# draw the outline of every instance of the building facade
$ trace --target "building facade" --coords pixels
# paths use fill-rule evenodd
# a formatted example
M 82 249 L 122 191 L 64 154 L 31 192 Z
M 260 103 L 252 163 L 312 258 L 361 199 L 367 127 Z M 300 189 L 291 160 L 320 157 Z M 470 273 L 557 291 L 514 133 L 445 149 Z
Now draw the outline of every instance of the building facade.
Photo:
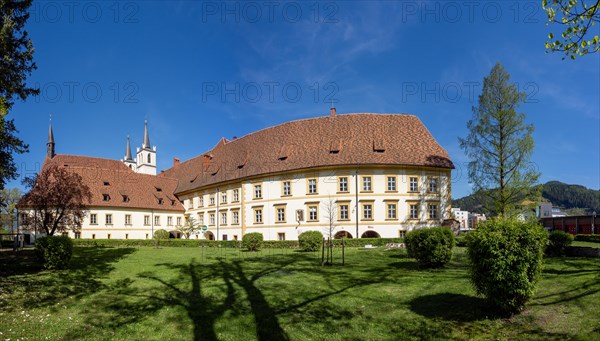
M 446 152 L 435 140 L 416 116 L 400 114 L 337 114 L 333 108 L 328 116 L 289 122 L 230 140 L 222 139 L 209 151 L 184 162 L 175 159 L 172 167 L 156 175 L 156 147 L 150 148 L 148 128 L 145 122 L 144 140 L 133 160 L 128 139 L 125 157 L 121 161 L 62 155 L 49 154 L 44 165 L 55 162 L 76 169 L 97 169 L 95 175 L 83 177 L 93 190 L 93 202 L 78 234 L 70 233 L 77 238 L 148 239 L 156 229 L 164 229 L 179 237 L 176 227 L 192 217 L 204 229 L 191 238 L 227 240 L 241 239 L 245 233 L 261 232 L 265 240 L 295 240 L 303 231 L 316 230 L 336 238 L 399 237 L 416 228 L 439 226 L 443 220 L 451 217 L 451 172 L 453 165 Z

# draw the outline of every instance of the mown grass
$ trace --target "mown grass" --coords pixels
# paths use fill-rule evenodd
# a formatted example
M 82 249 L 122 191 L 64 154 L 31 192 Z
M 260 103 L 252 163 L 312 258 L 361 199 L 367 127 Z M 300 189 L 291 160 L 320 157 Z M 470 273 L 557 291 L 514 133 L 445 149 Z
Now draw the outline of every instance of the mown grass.
M 52 272 L 40 270 L 27 251 L 16 257 L 7 251 L 0 254 L 0 339 L 115 340 L 383 340 L 424 339 L 582 339 L 597 340 L 600 336 L 600 264 L 597 259 L 569 258 L 548 258 L 538 292 L 522 314 L 512 317 L 498 316 L 486 306 L 485 301 L 475 295 L 469 282 L 466 256 L 463 249 L 458 249 L 450 265 L 440 270 L 420 270 L 413 260 L 407 258 L 404 250 L 367 250 L 347 249 L 345 266 L 341 266 L 340 253 L 336 251 L 337 266 L 320 267 L 320 254 L 299 252 L 292 250 L 269 250 L 253 253 L 230 249 L 168 248 L 142 248 L 76 248 L 70 269 Z

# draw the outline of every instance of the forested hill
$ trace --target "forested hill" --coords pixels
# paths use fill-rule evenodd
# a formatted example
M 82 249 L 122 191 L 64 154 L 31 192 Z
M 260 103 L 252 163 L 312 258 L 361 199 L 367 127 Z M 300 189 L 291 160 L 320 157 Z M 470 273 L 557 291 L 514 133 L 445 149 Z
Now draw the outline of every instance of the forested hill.
M 558 181 L 551 181 L 542 185 L 542 197 L 557 206 L 563 207 L 567 209 L 574 209 L 576 208 L 585 209 L 590 213 L 593 211 L 600 212 L 600 190 L 589 189 L 583 186 L 566 184 Z M 486 200 L 486 196 L 480 192 L 461 198 L 452 200 L 452 206 L 460 208 L 467 211 L 479 213 L 488 213 L 483 211 L 483 207 L 482 203 Z

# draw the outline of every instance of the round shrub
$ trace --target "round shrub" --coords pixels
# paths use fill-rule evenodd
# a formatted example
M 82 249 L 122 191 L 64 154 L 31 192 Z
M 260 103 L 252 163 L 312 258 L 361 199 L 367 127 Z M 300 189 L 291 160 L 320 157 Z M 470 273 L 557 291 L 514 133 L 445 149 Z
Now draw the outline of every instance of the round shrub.
M 489 302 L 503 313 L 512 313 L 520 311 L 528 300 L 533 295 L 542 270 L 544 248 L 547 241 L 547 234 L 543 227 L 533 222 L 526 222 L 504 219 L 492 219 L 478 225 L 477 229 L 467 235 L 468 254 L 470 261 L 470 270 L 471 280 L 478 294 L 485 296 Z
M 244 235 L 242 239 L 242 244 L 247 250 L 252 251 L 258 251 L 263 241 L 263 236 L 261 233 L 255 232 L 253 233 L 249 233 Z
M 319 250 L 323 242 L 323 236 L 321 232 L 317 231 L 307 231 L 300 234 L 298 238 L 299 242 L 299 246 L 302 251 L 310 252 Z
M 405 238 L 408 256 L 416 259 L 421 267 L 432 268 L 438 268 L 443 266 L 449 262 L 451 258 L 454 245 L 454 236 L 451 230 L 445 227 L 439 227 L 437 228 L 427 228 L 415 230 L 408 233 Z
M 546 253 L 551 256 L 561 256 L 565 255 L 566 248 L 572 244 L 574 237 L 570 234 L 566 233 L 562 231 L 553 231 L 549 236 L 548 244 L 546 248 Z
M 163 229 L 160 229 L 155 231 L 153 236 L 155 240 L 156 239 L 168 239 L 170 235 L 169 232 Z
M 71 240 L 68 236 L 48 236 L 46 237 L 38 238 L 35 242 L 35 254 L 38 259 L 46 269 L 66 269 L 72 256 L 73 244 Z

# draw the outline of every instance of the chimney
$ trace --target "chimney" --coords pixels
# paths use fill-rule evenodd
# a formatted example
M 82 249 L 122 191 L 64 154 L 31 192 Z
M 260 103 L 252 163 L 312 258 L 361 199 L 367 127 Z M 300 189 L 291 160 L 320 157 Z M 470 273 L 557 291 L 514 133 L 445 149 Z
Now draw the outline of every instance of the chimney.
M 335 107 L 331 107 L 330 110 L 330 116 L 336 116 L 336 109 Z
M 178 158 L 173 158 L 173 168 L 177 168 L 178 167 L 180 163 L 180 159 Z

